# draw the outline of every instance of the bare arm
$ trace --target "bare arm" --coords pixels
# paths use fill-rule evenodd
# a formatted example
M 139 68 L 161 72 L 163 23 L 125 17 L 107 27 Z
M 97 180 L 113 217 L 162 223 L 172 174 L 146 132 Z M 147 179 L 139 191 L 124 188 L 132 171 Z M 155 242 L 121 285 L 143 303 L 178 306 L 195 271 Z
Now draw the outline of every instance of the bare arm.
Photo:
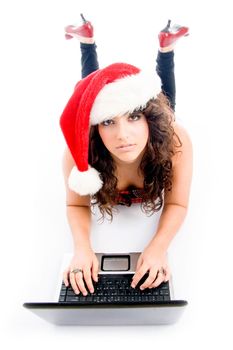
M 64 271 L 63 278 L 66 285 L 70 282 L 75 293 L 79 294 L 80 290 L 85 296 L 87 292 L 84 282 L 84 279 L 90 292 L 94 291 L 92 280 L 92 277 L 96 282 L 98 278 L 98 260 L 91 247 L 90 238 L 91 213 L 90 206 L 90 196 L 81 196 L 69 189 L 68 182 L 69 175 L 75 163 L 69 150 L 66 148 L 63 158 L 63 168 L 66 190 L 66 199 L 67 217 L 73 237 L 74 247 L 74 255 L 68 268 Z M 78 268 L 83 271 L 76 273 L 72 271 Z
M 69 189 L 68 182 L 68 178 L 70 173 L 72 169 L 75 164 L 74 159 L 67 148 L 64 153 L 63 160 L 63 171 L 65 183 L 66 191 L 66 210 L 68 222 L 72 233 L 74 244 L 74 251 L 81 245 L 90 245 L 90 224 L 91 220 L 90 203 L 90 196 L 80 196 L 71 190 Z
M 164 200 L 164 206 L 156 233 L 151 243 L 161 247 L 163 250 L 167 250 L 171 241 L 181 226 L 185 218 L 188 207 L 190 190 L 192 175 L 192 163 L 193 159 L 192 154 L 192 146 L 190 138 L 188 134 L 184 128 L 176 124 L 174 127 L 176 133 L 179 137 L 182 143 L 182 147 L 179 148 L 180 152 L 175 155 L 173 161 L 173 168 L 174 174 L 172 187 L 172 191 L 165 193 Z

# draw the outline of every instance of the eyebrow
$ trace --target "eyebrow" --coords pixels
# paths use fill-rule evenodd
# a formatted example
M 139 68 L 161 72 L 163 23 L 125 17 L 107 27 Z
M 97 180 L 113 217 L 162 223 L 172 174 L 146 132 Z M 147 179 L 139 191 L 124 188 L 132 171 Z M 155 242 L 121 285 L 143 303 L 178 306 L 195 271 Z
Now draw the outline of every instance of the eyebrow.
M 113 120 L 117 120 L 123 117 L 127 117 L 135 115 L 142 115 L 144 114 L 140 111 L 135 111 L 131 113 L 126 113 L 123 115 L 112 117 L 110 117 L 104 120 L 102 123 L 106 121 Z

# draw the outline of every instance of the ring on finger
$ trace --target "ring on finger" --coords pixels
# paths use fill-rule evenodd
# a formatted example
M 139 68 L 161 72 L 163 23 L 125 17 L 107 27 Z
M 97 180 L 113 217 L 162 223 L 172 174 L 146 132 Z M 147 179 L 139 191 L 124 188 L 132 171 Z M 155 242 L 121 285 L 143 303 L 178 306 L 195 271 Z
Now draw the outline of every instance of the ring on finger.
M 81 272 L 79 273 L 83 273 L 83 270 L 79 268 L 76 268 L 71 271 L 70 272 L 70 273 L 74 273 L 75 274 Z
M 162 267 L 158 270 L 158 274 L 161 274 L 166 275 L 166 270 Z

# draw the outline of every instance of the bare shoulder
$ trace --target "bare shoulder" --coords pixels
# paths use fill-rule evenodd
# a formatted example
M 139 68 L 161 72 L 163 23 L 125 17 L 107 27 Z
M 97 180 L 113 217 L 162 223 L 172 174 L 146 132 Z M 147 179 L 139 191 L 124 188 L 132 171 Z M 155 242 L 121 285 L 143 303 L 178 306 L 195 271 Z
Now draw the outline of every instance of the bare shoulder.
M 188 207 L 190 188 L 191 184 L 193 167 L 192 146 L 191 140 L 189 135 L 186 129 L 182 126 L 175 122 L 173 126 L 176 136 L 174 135 L 177 146 L 181 145 L 180 147 L 176 147 L 175 152 L 176 152 L 172 160 L 173 173 L 172 182 L 172 191 L 165 191 L 165 204 L 176 204 L 186 208 Z M 178 136 L 179 140 L 176 140 Z
M 178 135 L 182 142 L 182 140 L 185 142 L 191 143 L 191 140 L 187 130 L 180 124 L 176 122 L 175 121 L 172 125 L 176 134 Z
M 80 206 L 90 206 L 90 195 L 82 196 L 76 193 L 69 188 L 68 181 L 69 176 L 71 171 L 74 166 L 76 166 L 75 162 L 68 148 L 66 148 L 63 155 L 62 163 L 64 179 L 65 183 L 66 193 L 66 203 L 67 205 Z
M 176 122 L 174 122 L 173 125 L 174 131 L 177 136 L 180 139 L 176 140 L 177 147 L 176 145 L 176 152 L 173 160 L 175 164 L 181 160 L 182 159 L 188 157 L 192 158 L 192 142 L 189 134 L 187 130 L 180 124 Z
M 75 162 L 73 158 L 69 149 L 67 147 L 64 151 L 63 156 L 63 160 L 62 158 L 63 164 L 63 168 L 64 174 L 68 177 L 69 174 L 71 170 L 75 165 Z

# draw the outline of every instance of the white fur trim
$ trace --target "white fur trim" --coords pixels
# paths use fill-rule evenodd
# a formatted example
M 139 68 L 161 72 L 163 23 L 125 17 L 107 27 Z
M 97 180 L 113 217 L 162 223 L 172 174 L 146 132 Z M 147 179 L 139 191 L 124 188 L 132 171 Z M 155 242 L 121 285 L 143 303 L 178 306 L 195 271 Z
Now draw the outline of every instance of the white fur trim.
M 161 91 L 161 82 L 159 77 L 155 71 L 151 72 L 141 71 L 137 74 L 128 76 L 117 80 L 112 83 L 106 84 L 98 94 L 93 104 L 90 115 L 92 125 L 98 124 L 107 119 L 122 115 L 128 112 L 131 113 L 136 109 L 143 108 L 150 99 L 157 96 Z
M 72 170 L 69 176 L 68 180 L 68 184 L 71 190 L 81 195 L 85 195 L 94 194 L 99 191 L 103 184 L 99 176 L 99 172 L 95 169 L 91 167 L 86 171 L 82 172 L 79 171 L 75 165 Z

